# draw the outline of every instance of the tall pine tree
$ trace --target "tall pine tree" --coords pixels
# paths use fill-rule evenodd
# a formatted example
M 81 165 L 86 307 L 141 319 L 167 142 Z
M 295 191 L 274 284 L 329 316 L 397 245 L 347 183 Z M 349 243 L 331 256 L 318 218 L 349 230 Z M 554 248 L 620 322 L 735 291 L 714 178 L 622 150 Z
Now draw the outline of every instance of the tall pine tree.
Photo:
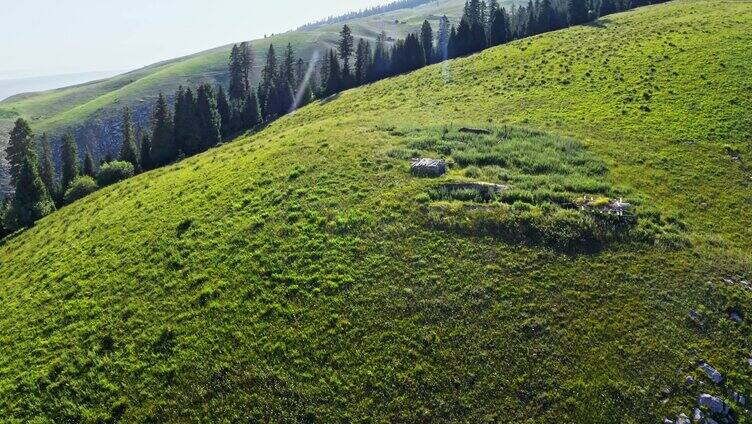
M 160 166 L 172 162 L 177 156 L 177 150 L 174 142 L 173 125 L 172 117 L 170 112 L 164 95 L 160 93 L 155 107 L 152 126 L 151 149 L 151 157 L 153 166 Z
M 231 51 L 229 62 L 230 79 L 228 92 L 230 101 L 233 102 L 240 102 L 245 98 L 246 82 L 244 78 L 246 74 L 244 67 L 244 58 L 238 45 L 234 45 Z
M 358 43 L 355 56 L 355 82 L 357 86 L 367 82 L 368 71 L 371 65 L 371 48 L 369 42 L 366 40 L 361 38 Z
M 433 62 L 434 54 L 433 49 L 434 37 L 433 30 L 428 20 L 425 20 L 421 27 L 420 38 L 420 43 L 424 51 L 425 63 L 429 64 Z
M 38 220 L 55 210 L 55 206 L 39 174 L 37 167 L 37 160 L 33 152 L 28 152 L 24 156 L 20 167 L 17 176 L 16 190 L 9 208 L 4 217 L 4 227 L 15 230 L 33 225 Z
M 73 179 L 79 175 L 79 160 L 78 147 L 74 137 L 70 134 L 65 134 L 62 139 L 62 164 L 61 189 L 64 193 L 67 190 L 70 183 Z
M 96 179 L 97 172 L 95 163 L 91 152 L 87 149 L 83 162 L 82 169 L 82 175 L 88 176 Z
M 218 88 L 216 103 L 221 122 L 220 130 L 223 138 L 227 137 L 232 133 L 231 122 L 231 109 L 227 98 L 225 94 L 224 90 L 221 85 Z
M 198 126 L 200 134 L 201 146 L 202 150 L 210 148 L 218 144 L 221 140 L 221 135 L 220 131 L 221 123 L 221 118 L 218 109 L 213 91 L 209 84 L 200 85 L 197 92 L 197 102 L 196 106 L 197 110 Z
M 19 177 L 23 163 L 28 154 L 34 150 L 33 141 L 33 133 L 27 121 L 19 117 L 15 122 L 14 126 L 10 133 L 10 137 L 6 149 L 6 158 L 10 165 L 11 183 L 15 186 Z
M 179 154 L 192 155 L 198 153 L 201 149 L 200 130 L 199 130 L 196 101 L 191 88 L 185 89 L 180 87 L 176 94 L 174 112 L 174 134 L 175 146 Z
M 503 44 L 509 41 L 510 33 L 507 14 L 503 8 L 498 8 L 492 14 L 489 35 L 489 45 L 492 46 Z
M 338 45 L 338 51 L 339 57 L 342 61 L 341 76 L 341 88 L 344 89 L 349 88 L 351 76 L 350 59 L 353 53 L 354 43 L 354 38 L 351 30 L 348 25 L 344 25 L 340 33 L 340 39 Z
M 570 25 L 579 25 L 588 22 L 588 4 L 587 0 L 568 0 L 568 16 Z
M 122 137 L 123 139 L 119 156 L 119 160 L 131 163 L 137 173 L 140 171 L 140 166 L 138 150 L 136 143 L 136 138 L 133 126 L 130 108 L 126 107 L 123 109 L 122 126 Z M 90 176 L 95 177 L 95 174 Z
M 48 139 L 46 134 L 43 134 L 40 140 L 40 144 L 39 171 L 40 177 L 45 185 L 49 194 L 57 205 L 62 201 L 62 194 L 56 177 L 56 173 L 53 158 L 51 142 Z
M 153 168 L 151 156 L 151 142 L 150 135 L 145 132 L 142 136 L 141 142 L 140 153 L 140 160 L 141 166 L 143 171 L 147 171 Z

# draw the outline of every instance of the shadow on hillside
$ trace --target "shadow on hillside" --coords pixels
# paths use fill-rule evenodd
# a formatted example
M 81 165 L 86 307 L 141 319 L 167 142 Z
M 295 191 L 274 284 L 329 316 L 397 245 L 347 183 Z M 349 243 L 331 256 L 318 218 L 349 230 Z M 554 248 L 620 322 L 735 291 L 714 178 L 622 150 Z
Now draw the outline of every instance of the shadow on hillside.
M 320 103 L 321 104 L 323 105 L 338 99 L 340 97 L 340 93 L 336 93 L 334 94 L 321 100 Z
M 611 22 L 612 22 L 611 19 L 607 18 L 602 18 L 604 19 L 599 19 L 595 21 L 589 22 L 583 25 L 599 29 L 606 29 Z

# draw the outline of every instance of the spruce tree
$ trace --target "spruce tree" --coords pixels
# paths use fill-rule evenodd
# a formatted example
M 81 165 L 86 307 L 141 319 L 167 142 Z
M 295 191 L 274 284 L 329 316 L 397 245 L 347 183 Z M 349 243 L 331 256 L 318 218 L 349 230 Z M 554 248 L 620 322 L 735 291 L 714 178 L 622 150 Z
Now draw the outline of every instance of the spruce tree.
M 508 22 L 508 18 L 506 12 L 503 8 L 497 8 L 494 12 L 491 18 L 491 24 L 489 34 L 489 45 L 492 46 L 503 44 L 509 41 L 510 34 Z
M 50 196 L 56 204 L 61 200 L 61 192 L 56 177 L 56 173 L 53 158 L 51 142 L 47 138 L 46 134 L 43 134 L 40 143 L 39 171 L 40 177 L 45 185 Z
M 278 115 L 281 116 L 291 111 L 294 106 L 295 66 L 294 52 L 291 44 L 288 43 L 277 79 L 277 94 L 279 105 Z
M 36 158 L 33 152 L 28 152 L 24 157 L 17 176 L 16 190 L 9 208 L 4 218 L 4 226 L 9 229 L 14 230 L 31 226 L 38 220 L 52 212 L 55 208 L 54 204 L 38 172 Z
M 369 81 L 376 81 L 385 78 L 389 72 L 389 56 L 386 45 L 386 41 L 387 37 L 386 33 L 382 31 L 382 33 L 377 36 L 372 63 L 371 69 L 369 72 Z
M 329 61 L 327 78 L 325 88 L 325 95 L 327 97 L 339 92 L 341 89 L 341 83 L 342 79 L 340 71 L 340 66 L 336 55 L 335 54 L 334 50 L 330 50 L 328 61 Z
M 96 178 L 97 171 L 96 170 L 96 166 L 93 158 L 90 151 L 87 149 L 84 159 L 82 167 L 82 175 L 91 177 L 92 178 Z
M 252 129 L 260 125 L 262 121 L 261 117 L 257 97 L 252 91 L 249 96 L 244 105 L 243 114 L 243 119 L 245 128 Z
M 220 116 L 221 124 L 220 130 L 223 138 L 227 137 L 232 133 L 231 126 L 231 109 L 226 96 L 224 90 L 221 85 L 218 88 L 216 103 L 217 103 L 217 109 Z
M 64 193 L 73 179 L 79 175 L 79 160 L 78 147 L 74 137 L 70 134 L 66 134 L 62 139 L 62 164 L 61 189 Z
M 33 133 L 28 123 L 25 119 L 20 118 L 15 121 L 14 126 L 10 133 L 10 137 L 6 149 L 6 158 L 10 165 L 11 184 L 15 186 L 18 180 L 23 162 L 30 152 L 34 151 L 33 140 Z
M 568 0 L 568 9 L 569 25 L 579 25 L 588 22 L 588 7 L 587 0 Z
M 433 46 L 433 30 L 427 19 L 422 25 L 420 36 L 420 42 L 424 52 L 425 61 L 426 65 L 432 63 L 434 59 Z
M 160 166 L 172 162 L 177 156 L 177 150 L 174 143 L 172 118 L 165 97 L 160 93 L 154 110 L 151 143 L 151 157 L 153 166 Z
M 140 155 L 140 161 L 142 170 L 145 171 L 151 170 L 153 167 L 151 157 L 151 141 L 150 137 L 148 133 L 144 133 L 141 140 Z
M 353 54 L 354 42 L 354 38 L 351 30 L 348 25 L 344 25 L 340 33 L 340 39 L 338 45 L 338 51 L 339 57 L 342 61 L 343 64 L 341 70 L 341 87 L 344 89 L 349 88 L 351 75 L 350 64 L 350 58 Z
M 273 85 L 275 81 L 277 73 L 277 59 L 275 50 L 273 45 L 270 44 L 266 59 L 266 62 L 261 74 L 261 79 L 258 94 L 258 100 L 261 111 L 264 116 L 270 116 L 272 113 L 267 112 L 267 104 L 271 103 L 273 106 L 276 105 L 276 100 L 267 98 L 273 93 Z
M 370 67 L 371 55 L 371 51 L 370 44 L 366 40 L 361 38 L 358 43 L 355 56 L 355 81 L 356 85 L 364 84 L 367 80 L 367 74 Z
M 525 35 L 530 36 L 535 35 L 539 33 L 539 25 L 538 12 L 534 6 L 532 0 L 529 0 L 526 10 L 527 10 L 527 22 L 525 26 Z
M 468 18 L 462 18 L 456 32 L 454 47 L 454 53 L 455 57 L 464 56 L 472 52 L 473 46 L 473 42 L 472 40 L 473 36 L 470 24 Z
M 126 107 L 123 109 L 122 126 L 122 143 L 119 155 L 119 160 L 131 163 L 136 171 L 136 172 L 140 172 L 140 167 L 138 149 L 137 149 L 135 132 L 133 126 L 130 108 Z M 91 175 L 90 176 L 95 177 L 95 175 Z
M 551 0 L 542 0 L 541 2 L 539 14 L 538 19 L 538 30 L 542 33 L 550 31 L 557 29 L 556 11 L 553 8 Z
M 239 49 L 241 65 L 241 77 L 243 84 L 243 97 L 247 96 L 251 90 L 250 82 L 252 69 L 254 61 L 253 53 L 250 45 L 246 42 L 241 42 Z
M 177 151 L 186 155 L 192 155 L 198 153 L 201 149 L 201 141 L 198 120 L 196 100 L 191 89 L 183 89 L 181 86 L 176 94 L 174 112 L 174 140 Z
M 230 101 L 241 101 L 244 99 L 245 95 L 246 82 L 244 80 L 245 73 L 243 69 L 244 65 L 244 59 L 238 46 L 239 45 L 233 45 L 230 56 L 229 62 L 230 80 L 228 93 Z
M 457 33 L 456 29 L 452 24 L 449 35 L 447 46 L 448 58 L 454 58 L 459 56 L 459 51 L 460 49 L 458 44 Z
M 200 133 L 201 144 L 202 150 L 213 147 L 221 141 L 221 135 L 220 131 L 221 125 L 221 120 L 213 91 L 209 84 L 199 86 L 197 94 L 197 107 L 198 125 Z

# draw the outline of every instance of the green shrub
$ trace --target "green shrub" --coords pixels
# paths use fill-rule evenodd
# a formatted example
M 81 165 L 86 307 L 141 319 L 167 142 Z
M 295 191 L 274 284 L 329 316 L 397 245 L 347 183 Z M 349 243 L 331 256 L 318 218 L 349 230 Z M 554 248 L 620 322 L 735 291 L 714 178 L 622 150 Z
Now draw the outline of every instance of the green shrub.
M 74 179 L 69 186 L 64 195 L 64 200 L 65 204 L 69 204 L 86 196 L 94 192 L 99 188 L 96 181 L 92 178 L 88 176 L 79 176 Z
M 118 182 L 129 178 L 134 175 L 134 168 L 131 163 L 122 161 L 114 161 L 102 165 L 97 176 L 97 181 L 99 186 L 103 187 L 114 184 Z

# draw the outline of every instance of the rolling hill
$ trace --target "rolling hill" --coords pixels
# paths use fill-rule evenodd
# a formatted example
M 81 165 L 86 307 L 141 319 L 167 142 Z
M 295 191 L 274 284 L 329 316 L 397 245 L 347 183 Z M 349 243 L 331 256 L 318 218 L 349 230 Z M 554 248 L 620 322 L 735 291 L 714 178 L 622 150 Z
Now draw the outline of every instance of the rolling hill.
M 455 422 L 655 422 L 691 413 L 701 393 L 717 396 L 729 404 L 733 421 L 751 422 L 743 404 L 732 394 L 752 395 L 750 280 L 752 276 L 752 173 L 749 169 L 752 96 L 752 2 L 711 0 L 680 0 L 610 16 L 594 23 L 526 39 L 347 92 L 280 119 L 261 132 L 100 191 L 41 220 L 34 227 L 5 240 L 0 249 L 0 415 L 10 422 Z M 566 204 L 584 196 L 622 198 L 634 205 L 634 214 L 619 218 Z M 437 179 L 411 176 L 409 159 L 417 155 L 448 159 L 450 174 Z M 724 376 L 716 385 L 697 367 L 704 360 Z M 600 242 L 595 250 L 571 249 L 592 238 Z M 462 127 L 488 129 L 488 136 L 462 132 Z M 502 193 L 489 199 L 478 187 L 496 188 Z
M 0 102 L 0 124 L 19 116 L 28 118 L 36 132 L 46 132 L 57 137 L 66 131 L 74 131 L 78 133 L 82 145 L 95 139 L 113 143 L 113 150 L 119 145 L 118 122 L 123 106 L 131 106 L 138 125 L 147 125 L 149 113 L 160 91 L 171 96 L 180 85 L 193 87 L 206 82 L 227 85 L 227 65 L 231 44 L 192 55 L 159 63 L 111 78 L 81 85 L 43 92 L 18 95 Z M 443 14 L 457 21 L 462 13 L 463 0 L 442 0 L 413 8 L 395 11 L 346 21 L 351 26 L 356 37 L 375 38 L 383 29 L 391 38 L 404 38 L 408 33 L 417 31 L 425 18 L 436 24 Z M 255 54 L 254 85 L 259 77 L 269 45 L 274 43 L 278 51 L 289 43 L 293 45 L 297 56 L 309 61 L 315 51 L 333 47 L 343 24 L 339 23 L 273 35 L 263 39 L 250 41 Z M 4 131 L 0 137 L 8 138 Z

